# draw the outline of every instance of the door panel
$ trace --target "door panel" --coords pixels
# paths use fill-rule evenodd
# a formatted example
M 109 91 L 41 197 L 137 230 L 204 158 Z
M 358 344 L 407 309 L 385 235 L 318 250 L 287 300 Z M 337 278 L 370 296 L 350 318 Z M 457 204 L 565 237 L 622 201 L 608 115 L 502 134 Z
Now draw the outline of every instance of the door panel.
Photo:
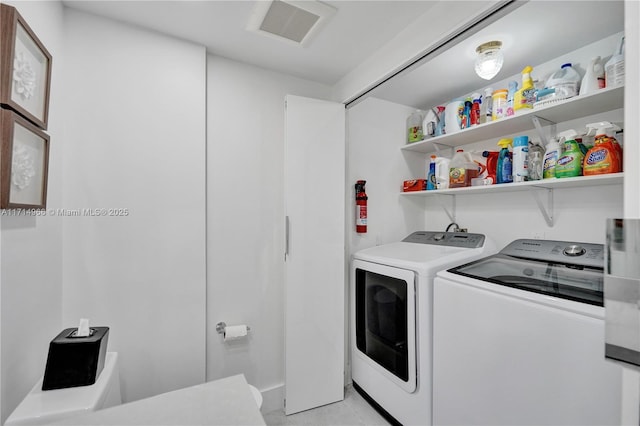
M 285 414 L 291 414 L 341 400 L 344 396 L 344 367 L 345 217 L 345 110 L 342 104 L 294 96 L 286 96 L 285 175 L 285 207 L 287 236 L 285 260 Z

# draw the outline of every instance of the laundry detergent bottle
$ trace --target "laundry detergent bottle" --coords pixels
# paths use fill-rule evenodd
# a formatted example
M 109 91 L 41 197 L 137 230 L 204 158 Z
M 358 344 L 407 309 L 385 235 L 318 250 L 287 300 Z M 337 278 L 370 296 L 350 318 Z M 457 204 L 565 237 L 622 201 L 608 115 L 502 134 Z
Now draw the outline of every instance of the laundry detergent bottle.
M 505 138 L 498 141 L 498 144 L 501 148 L 498 155 L 498 160 L 496 170 L 496 183 L 500 184 L 505 183 L 509 183 L 513 181 L 512 172 L 512 154 L 509 150 L 509 148 L 512 144 L 512 139 Z
M 594 146 L 589 150 L 585 156 L 583 164 L 583 172 L 584 176 L 622 172 L 622 149 L 615 138 L 606 132 L 612 133 L 619 129 L 618 127 L 609 122 L 599 122 L 595 123 L 587 124 L 588 135 L 595 135 Z
M 555 170 L 555 177 L 560 178 L 582 176 L 583 162 L 584 155 L 577 141 L 578 133 L 572 129 L 567 130 L 567 131 L 559 133 L 558 136 L 562 145 L 562 153 L 558 159 Z
M 498 151 L 483 151 L 482 156 L 486 158 L 486 167 L 487 177 L 491 182 L 493 184 L 497 183 L 497 165 L 499 153 Z
M 547 144 L 543 160 L 543 179 L 554 178 L 557 176 L 555 174 L 557 161 L 561 153 L 561 149 L 559 144 L 556 138 L 551 138 L 550 142 Z

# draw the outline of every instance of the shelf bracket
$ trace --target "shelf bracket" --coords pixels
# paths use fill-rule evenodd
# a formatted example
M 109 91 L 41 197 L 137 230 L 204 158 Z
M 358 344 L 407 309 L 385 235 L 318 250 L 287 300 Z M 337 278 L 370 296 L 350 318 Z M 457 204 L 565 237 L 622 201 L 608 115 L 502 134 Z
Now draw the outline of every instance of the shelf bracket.
M 453 154 L 454 154 L 453 149 L 453 147 L 447 145 L 435 143 L 433 143 L 436 153 L 437 156 L 442 156 L 450 158 L 452 158 Z M 446 151 L 444 155 L 440 155 L 442 151 Z
M 551 126 L 550 132 L 552 137 L 556 135 L 557 131 L 556 130 L 556 123 L 547 119 L 533 115 L 532 117 L 532 121 L 537 132 L 539 136 L 544 148 L 548 144 L 549 140 L 546 136 L 540 121 L 545 121 L 547 126 Z
M 554 216 L 553 218 L 554 204 L 553 189 L 547 188 L 538 188 L 537 190 L 532 188 L 531 192 L 537 205 L 548 226 L 553 228 L 554 224 Z M 541 193 L 546 191 L 546 203 L 542 200 Z
M 452 223 L 456 223 L 456 198 L 454 194 L 438 194 L 437 198 L 440 202 L 440 204 L 446 214 Z M 450 205 L 444 202 L 444 199 L 450 200 Z

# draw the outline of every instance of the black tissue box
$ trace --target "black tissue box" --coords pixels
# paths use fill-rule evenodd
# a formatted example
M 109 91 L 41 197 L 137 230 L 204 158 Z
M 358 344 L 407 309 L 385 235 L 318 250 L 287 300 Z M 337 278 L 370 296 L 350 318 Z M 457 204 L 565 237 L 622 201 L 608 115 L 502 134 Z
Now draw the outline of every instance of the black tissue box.
M 50 342 L 48 355 L 43 382 L 42 390 L 49 390 L 90 385 L 94 384 L 104 366 L 108 339 L 109 327 L 91 327 L 89 337 L 76 337 L 77 328 L 69 328 L 64 330 Z

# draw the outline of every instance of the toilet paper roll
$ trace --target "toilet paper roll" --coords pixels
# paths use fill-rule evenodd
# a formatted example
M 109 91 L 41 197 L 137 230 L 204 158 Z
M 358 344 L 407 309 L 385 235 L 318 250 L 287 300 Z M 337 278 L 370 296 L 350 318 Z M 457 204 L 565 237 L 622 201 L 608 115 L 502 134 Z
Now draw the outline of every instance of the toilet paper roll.
M 224 341 L 237 340 L 246 337 L 248 333 L 248 327 L 245 325 L 234 325 L 232 326 L 226 326 L 224 336 Z

